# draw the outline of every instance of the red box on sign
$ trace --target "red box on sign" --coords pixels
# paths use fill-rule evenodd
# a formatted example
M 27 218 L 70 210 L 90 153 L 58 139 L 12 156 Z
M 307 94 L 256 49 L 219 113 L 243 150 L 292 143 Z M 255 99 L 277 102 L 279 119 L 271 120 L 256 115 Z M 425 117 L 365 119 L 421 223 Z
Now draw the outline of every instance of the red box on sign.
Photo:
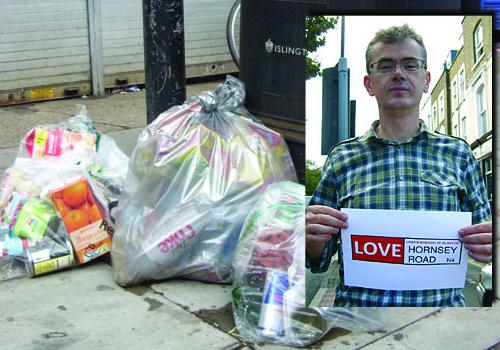
M 402 264 L 404 263 L 404 238 L 385 237 L 360 235 L 351 235 L 352 260 L 358 260 L 376 262 Z

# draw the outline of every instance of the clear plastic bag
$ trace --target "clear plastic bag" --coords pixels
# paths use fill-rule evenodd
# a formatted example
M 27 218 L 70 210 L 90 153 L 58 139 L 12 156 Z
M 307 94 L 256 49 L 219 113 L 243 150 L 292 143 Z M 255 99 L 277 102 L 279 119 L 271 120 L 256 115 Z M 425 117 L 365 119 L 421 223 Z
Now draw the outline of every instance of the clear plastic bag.
M 17 154 L 17 158 L 58 160 L 76 164 L 87 164 L 91 163 L 96 153 L 96 147 L 99 136 L 87 114 L 87 110 L 85 105 L 77 105 L 75 115 L 67 120 L 56 125 L 43 125 L 37 126 L 31 129 L 22 140 Z
M 26 239 L 14 237 L 6 224 L 0 223 L 0 281 L 16 278 L 25 277 L 27 273 L 25 261 L 26 260 L 25 253 L 25 249 L 28 243 Z M 3 218 L 3 212 L 0 214 Z
M 211 282 L 232 282 L 232 266 L 234 251 L 245 216 L 268 184 L 284 180 L 297 180 L 287 145 L 279 134 L 256 122 L 243 106 L 244 96 L 244 84 L 235 78 L 229 76 L 225 83 L 219 86 L 212 92 L 206 92 L 164 112 L 140 134 L 137 145 L 131 157 L 129 171 L 118 210 L 112 257 L 115 278 L 120 285 L 132 285 L 148 280 L 156 280 L 177 276 Z
M 240 334 L 247 341 L 255 343 L 266 342 L 302 347 L 309 345 L 320 339 L 334 326 L 354 331 L 371 331 L 380 330 L 382 326 L 381 319 L 377 310 L 365 308 L 312 308 L 304 306 L 305 296 L 305 190 L 304 186 L 289 182 L 282 182 L 271 185 L 246 218 L 235 255 L 232 299 L 234 320 Z
M 121 191 L 128 166 L 128 158 L 119 149 L 111 138 L 97 133 L 87 115 L 85 106 L 77 106 L 77 114 L 66 121 L 57 125 L 49 125 L 34 127 L 22 140 L 14 164 L 6 170 L 0 184 L 0 280 L 28 276 L 32 277 L 87 262 L 110 251 L 113 228 L 111 209 L 115 206 Z

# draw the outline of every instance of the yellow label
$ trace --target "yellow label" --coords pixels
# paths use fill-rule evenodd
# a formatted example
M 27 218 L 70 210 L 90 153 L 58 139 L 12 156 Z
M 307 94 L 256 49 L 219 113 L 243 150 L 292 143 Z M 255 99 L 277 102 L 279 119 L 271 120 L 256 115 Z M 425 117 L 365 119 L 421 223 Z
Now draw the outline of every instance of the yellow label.
M 33 264 L 34 266 L 34 275 L 38 275 L 65 268 L 66 267 L 72 266 L 73 262 L 72 256 L 68 255 L 69 256 L 64 256 L 37 263 Z
M 34 89 L 30 91 L 31 93 L 31 99 L 43 99 L 52 98 L 55 96 L 55 92 L 53 88 L 37 88 L 39 89 Z
M 47 130 L 39 129 L 37 127 L 35 134 L 35 145 L 45 149 L 46 141 L 48 136 L 48 132 Z

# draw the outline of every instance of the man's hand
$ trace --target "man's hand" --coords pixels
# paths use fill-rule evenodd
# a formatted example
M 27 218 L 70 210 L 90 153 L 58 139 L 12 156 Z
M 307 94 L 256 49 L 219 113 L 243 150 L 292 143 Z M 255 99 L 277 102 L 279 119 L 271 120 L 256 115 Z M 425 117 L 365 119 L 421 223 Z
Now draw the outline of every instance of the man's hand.
M 307 208 L 306 217 L 306 251 L 311 258 L 317 258 L 321 256 L 327 242 L 332 239 L 332 235 L 338 234 L 340 229 L 347 228 L 347 215 L 335 209 L 326 206 L 318 205 L 314 205 Z
M 463 242 L 471 257 L 478 261 L 487 263 L 492 261 L 492 222 L 490 221 L 465 227 L 459 230 L 460 241 Z

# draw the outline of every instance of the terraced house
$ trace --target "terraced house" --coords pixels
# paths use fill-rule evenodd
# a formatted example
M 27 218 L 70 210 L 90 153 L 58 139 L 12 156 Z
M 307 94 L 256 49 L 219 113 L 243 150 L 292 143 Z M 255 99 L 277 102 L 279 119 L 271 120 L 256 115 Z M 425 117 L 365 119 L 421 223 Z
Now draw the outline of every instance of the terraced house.
M 443 71 L 430 95 L 429 99 L 422 105 L 421 114 L 427 117 L 429 128 L 440 133 L 459 137 L 465 140 L 470 144 L 474 154 L 478 160 L 485 180 L 489 196 L 490 204 L 492 204 L 493 187 L 492 138 L 493 93 L 492 26 L 492 18 L 487 16 L 464 16 L 462 23 L 462 45 L 459 49 L 450 51 L 443 64 Z

